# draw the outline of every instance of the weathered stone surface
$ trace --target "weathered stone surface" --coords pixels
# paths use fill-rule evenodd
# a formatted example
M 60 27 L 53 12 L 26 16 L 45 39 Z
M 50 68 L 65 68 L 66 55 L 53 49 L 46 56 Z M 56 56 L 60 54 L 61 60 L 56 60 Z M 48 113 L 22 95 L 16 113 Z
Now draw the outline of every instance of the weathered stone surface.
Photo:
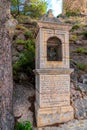
M 87 6 L 87 0 L 73 0 L 75 1 L 69 0 L 64 0 L 64 11 L 67 12 L 67 9 L 71 11 L 71 12 L 74 11 L 78 11 L 79 9 L 80 13 L 85 14 L 87 14 L 87 9 L 86 4 Z
M 84 85 L 85 84 L 87 83 L 87 74 L 83 74 L 85 75 L 81 75 L 80 79 L 80 83 L 81 81 Z
M 45 13 L 44 17 L 43 15 L 42 18 L 39 20 L 43 22 L 43 21 L 46 22 L 50 22 L 48 23 L 52 22 L 57 24 L 57 23 L 61 24 L 61 23 L 58 18 L 55 18 L 53 14 L 51 8 L 46 15 Z
M 76 99 L 74 102 L 75 116 L 76 119 L 82 119 L 87 118 L 87 96 L 85 99 L 79 98 L 81 99 Z
M 18 52 L 22 52 L 24 50 L 24 46 L 22 45 L 18 45 L 16 48 Z
M 81 91 L 86 93 L 87 91 L 87 85 L 86 84 L 78 83 L 77 85 L 77 89 L 81 90 Z
M 87 120 L 79 120 L 81 121 L 77 120 L 74 120 L 65 124 L 61 124 L 54 126 L 45 127 L 39 128 L 35 128 L 32 130 L 70 130 L 68 129 L 73 130 L 87 130 Z
M 9 18 L 5 24 L 7 30 L 8 30 L 10 37 L 12 37 L 13 33 L 14 35 L 15 27 L 18 23 L 16 19 L 10 18 L 10 20 Z
M 57 75 L 64 74 L 71 74 L 73 71 L 73 69 L 65 68 L 59 68 L 53 69 L 49 69 L 45 68 L 47 69 L 37 69 L 33 71 L 37 74 L 53 75 Z
M 20 33 L 17 37 L 17 39 L 19 39 L 26 40 L 24 34 Z
M 64 106 L 70 105 L 70 88 L 69 90 L 70 84 L 70 76 L 68 75 L 47 75 L 43 74 L 45 75 L 40 75 L 39 79 L 40 81 L 40 85 L 39 89 L 37 84 L 36 89 L 36 100 L 40 106 L 41 107 L 47 107 L 58 106 L 62 106 L 66 105 Z
M 16 86 L 14 83 L 14 87 L 13 100 L 13 110 L 15 118 L 15 119 L 18 118 L 17 121 L 21 122 L 28 121 L 32 122 L 33 125 L 33 114 L 35 114 L 31 112 L 34 111 L 29 109 L 31 107 L 32 110 L 32 104 L 29 100 L 31 99 L 29 98 L 34 96 L 34 90 L 32 86 L 33 85 L 30 85 L 26 83 L 24 85 L 20 84 L 16 84 Z M 33 103 L 34 105 L 34 102 Z
M 14 63 L 18 61 L 19 59 L 19 57 L 15 56 L 12 57 L 12 62 Z
M 76 43 L 74 44 L 82 45 L 84 43 L 80 40 L 78 40 L 74 42 Z
M 10 1 L 6 0 L 0 0 L 0 101 L 1 99 L 0 104 L 0 129 L 3 130 L 13 130 L 14 128 L 14 121 L 12 105 L 12 100 L 13 88 L 12 75 L 12 71 L 11 58 L 12 60 L 11 53 L 11 42 L 13 41 L 11 41 L 14 30 L 16 24 L 15 20 L 11 18 L 10 9 Z
M 44 126 L 51 125 L 58 123 L 63 123 L 73 119 L 73 108 L 70 106 L 56 107 L 44 108 L 40 109 L 42 108 L 38 108 L 37 103 L 36 105 L 35 108 L 36 106 L 36 111 L 34 112 L 36 112 L 37 126 L 40 127 Z
M 87 118 L 87 85 L 80 83 L 78 83 L 74 86 L 76 87 L 73 87 L 69 90 L 71 90 L 71 99 L 70 97 L 72 105 L 74 109 L 74 114 L 76 119 L 83 119 Z

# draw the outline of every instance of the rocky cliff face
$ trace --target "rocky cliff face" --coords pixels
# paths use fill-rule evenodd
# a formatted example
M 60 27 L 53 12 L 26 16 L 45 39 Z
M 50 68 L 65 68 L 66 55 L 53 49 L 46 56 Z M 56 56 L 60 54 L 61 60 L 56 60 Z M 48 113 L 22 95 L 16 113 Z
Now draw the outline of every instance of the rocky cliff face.
M 74 10 L 80 10 L 81 13 L 87 14 L 87 0 L 75 0 L 73 1 L 73 0 L 65 0 L 63 1 L 64 2 L 64 10 L 66 12 L 67 9 L 74 11 Z M 66 8 L 68 8 L 66 9 Z

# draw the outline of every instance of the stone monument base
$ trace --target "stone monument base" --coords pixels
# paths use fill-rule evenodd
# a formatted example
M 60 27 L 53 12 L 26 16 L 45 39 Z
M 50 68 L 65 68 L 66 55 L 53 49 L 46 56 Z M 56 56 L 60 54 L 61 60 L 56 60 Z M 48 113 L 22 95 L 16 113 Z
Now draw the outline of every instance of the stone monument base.
M 45 126 L 54 125 L 60 123 L 66 122 L 72 120 L 74 117 L 73 108 L 70 106 L 57 107 L 45 108 L 39 108 L 37 104 L 35 104 L 35 109 L 36 107 L 35 111 L 37 123 L 37 127 L 41 127 Z

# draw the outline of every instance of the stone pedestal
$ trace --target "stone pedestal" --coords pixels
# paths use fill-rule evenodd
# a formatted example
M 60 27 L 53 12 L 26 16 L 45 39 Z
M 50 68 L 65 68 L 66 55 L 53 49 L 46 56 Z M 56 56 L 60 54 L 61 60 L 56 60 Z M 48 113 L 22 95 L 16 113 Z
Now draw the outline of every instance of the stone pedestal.
M 73 119 L 73 108 L 70 106 L 60 107 L 56 107 L 44 108 L 40 108 L 38 104 L 35 104 L 36 109 L 35 113 L 36 113 L 37 127 L 41 127 L 46 126 L 55 125 L 59 123 L 63 123 L 69 121 Z
M 35 112 L 36 116 L 37 124 L 38 127 L 50 125 L 54 125 L 53 124 L 66 122 L 73 119 L 73 109 L 70 105 L 70 73 L 74 70 L 70 69 L 38 69 L 35 71 L 36 75 L 36 95 Z

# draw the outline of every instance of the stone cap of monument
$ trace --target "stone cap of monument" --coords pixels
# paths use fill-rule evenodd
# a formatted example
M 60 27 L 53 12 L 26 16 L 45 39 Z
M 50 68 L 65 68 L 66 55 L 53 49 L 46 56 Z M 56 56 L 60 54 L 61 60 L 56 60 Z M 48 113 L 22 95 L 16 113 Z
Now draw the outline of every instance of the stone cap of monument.
M 54 16 L 51 9 L 50 9 L 47 14 L 44 15 L 39 19 L 37 23 L 38 23 L 38 27 L 41 28 L 54 29 L 58 29 L 64 31 L 68 31 L 73 27 L 69 24 L 66 24 L 61 22 L 57 17 L 54 17 Z
M 40 19 L 40 21 L 49 22 L 53 23 L 57 23 L 61 24 L 61 22 L 56 16 L 55 18 L 51 9 L 49 10 L 48 10 L 47 14 L 44 14 Z

